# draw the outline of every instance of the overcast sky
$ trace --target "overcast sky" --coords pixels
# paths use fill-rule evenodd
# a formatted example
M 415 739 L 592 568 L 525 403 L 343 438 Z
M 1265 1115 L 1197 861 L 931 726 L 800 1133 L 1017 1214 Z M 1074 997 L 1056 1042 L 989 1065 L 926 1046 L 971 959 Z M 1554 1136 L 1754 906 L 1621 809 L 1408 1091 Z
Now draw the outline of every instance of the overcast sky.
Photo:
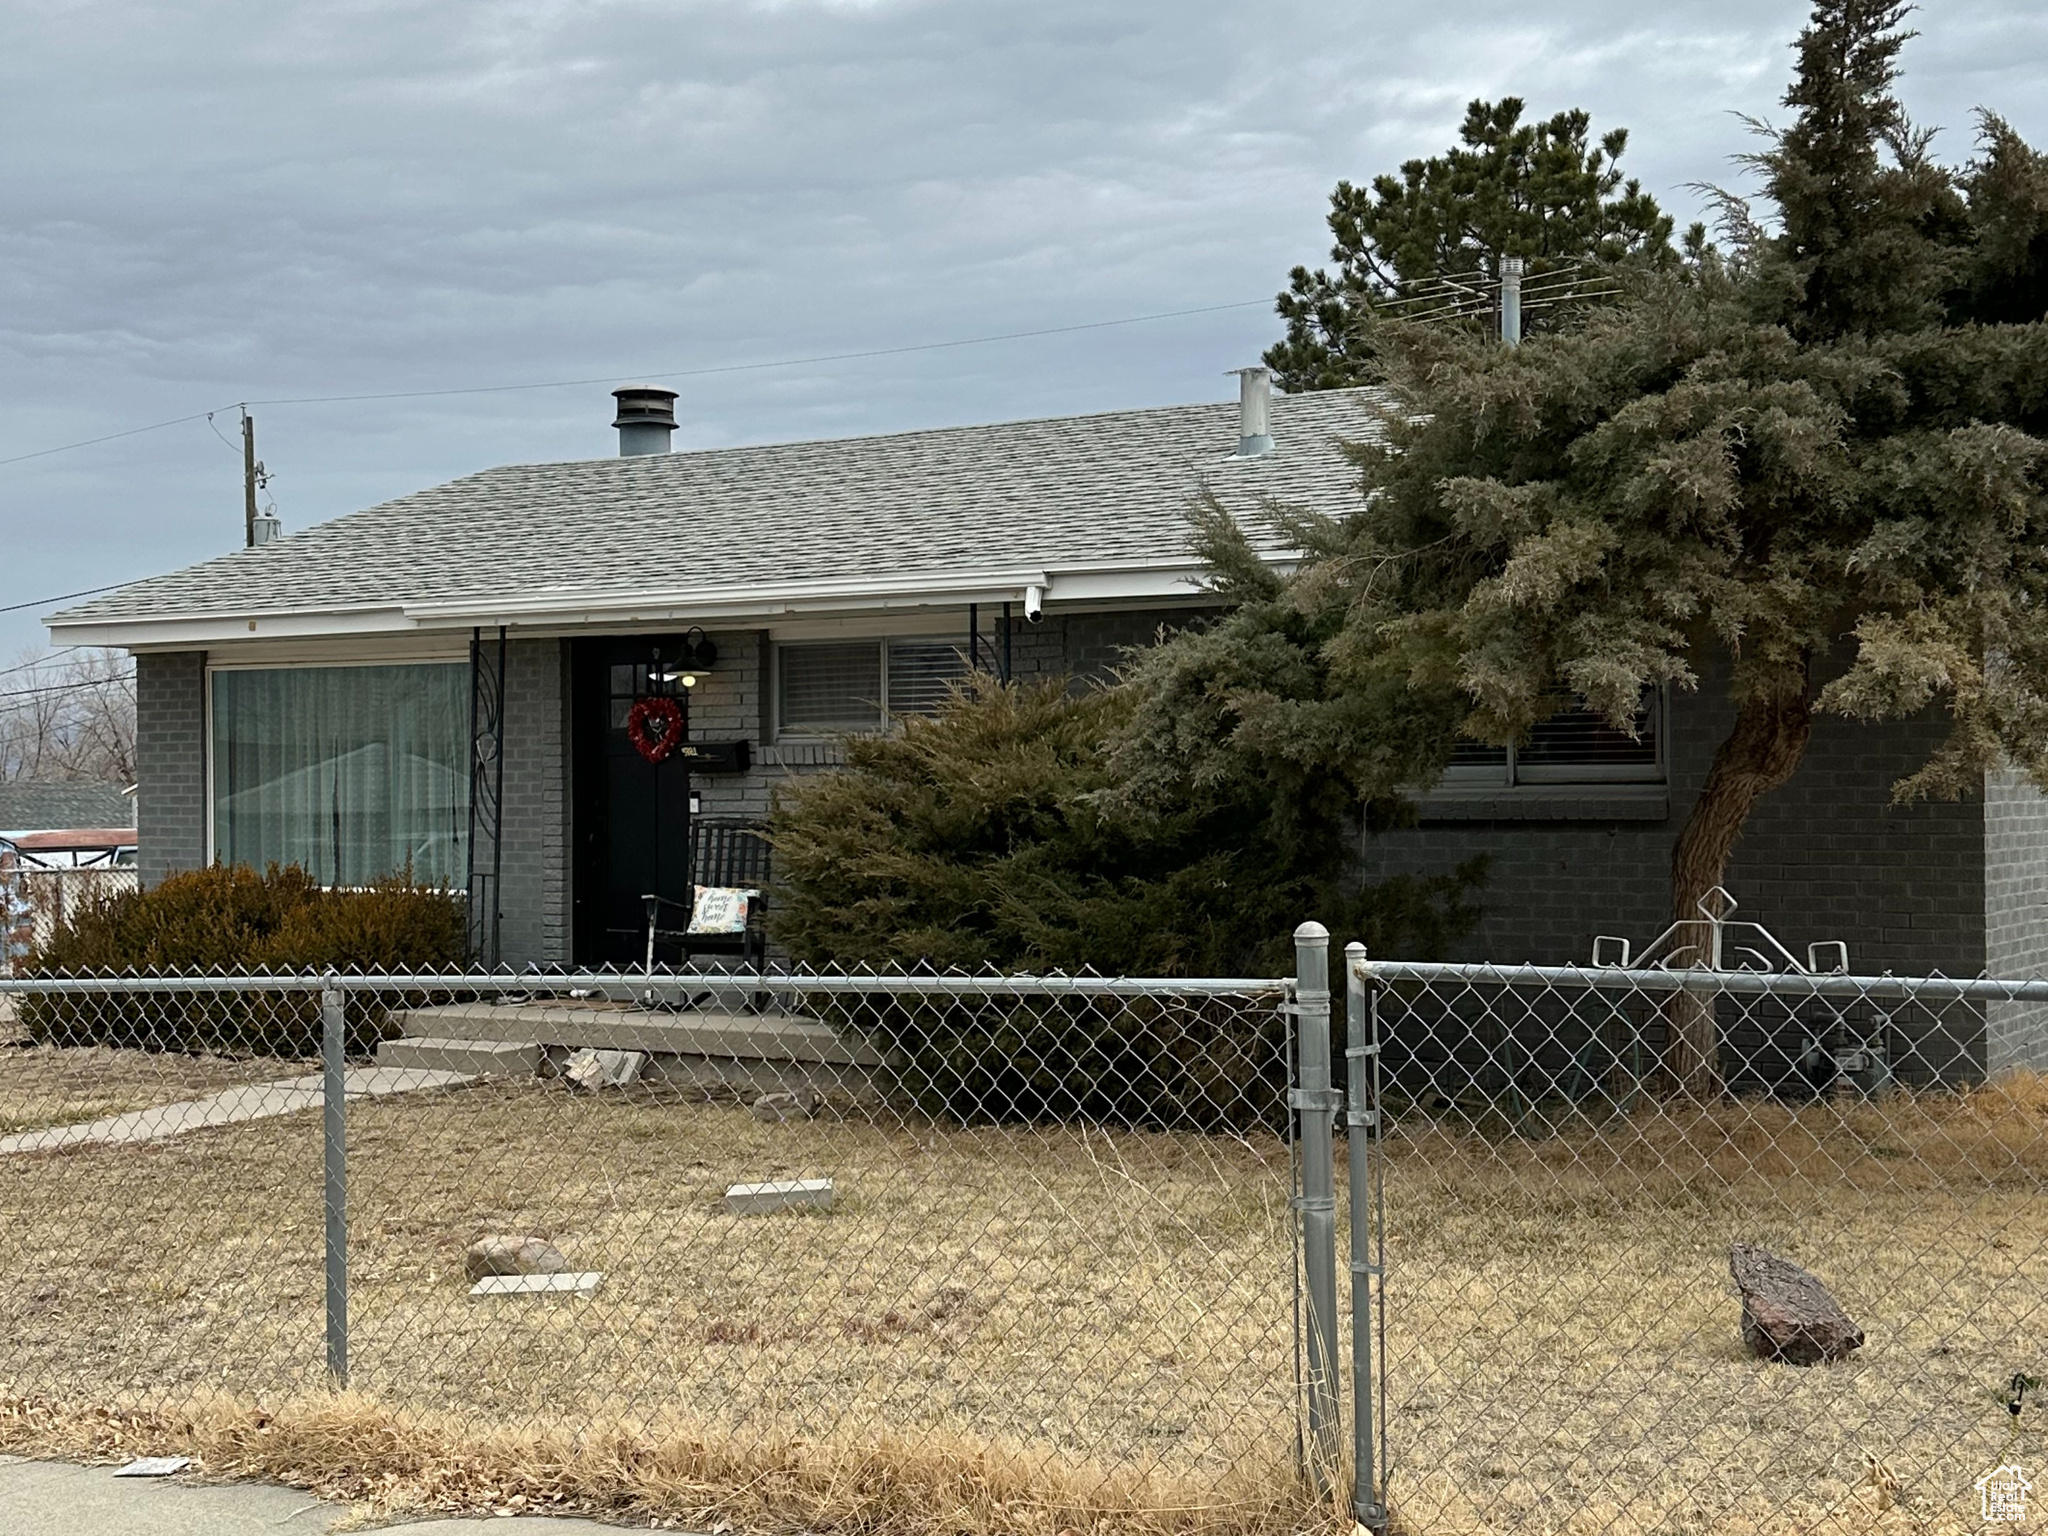
M 1567 0 L 1427 6 L 1273 0 L 296 0 L 54 0 L 0 11 L 0 459 L 238 401 L 599 378 L 589 387 L 257 409 L 259 446 L 288 530 L 495 463 L 609 455 L 610 384 L 662 373 L 1074 325 L 1270 298 L 1292 263 L 1323 258 L 1328 190 L 1446 146 L 1470 97 L 1520 93 L 1541 114 L 1576 104 L 1633 135 L 1625 164 L 1685 220 L 1697 208 L 1687 182 L 1731 178 L 1741 112 L 1776 115 L 1804 5 L 1787 0 Z M 792 439 L 1228 397 L 1227 369 L 1254 361 L 1277 328 L 1267 306 L 892 357 L 679 379 L 679 448 Z M 202 421 L 0 467 L 0 605 L 162 571 L 233 547 L 241 533 L 240 460 Z M 2000 107 L 2036 143 L 2048 138 L 2048 9 L 2011 0 L 1940 0 L 1908 53 L 1905 97 L 1954 159 L 1968 155 L 1974 105 Z M 0 614 L 0 658 L 43 638 L 34 611 Z

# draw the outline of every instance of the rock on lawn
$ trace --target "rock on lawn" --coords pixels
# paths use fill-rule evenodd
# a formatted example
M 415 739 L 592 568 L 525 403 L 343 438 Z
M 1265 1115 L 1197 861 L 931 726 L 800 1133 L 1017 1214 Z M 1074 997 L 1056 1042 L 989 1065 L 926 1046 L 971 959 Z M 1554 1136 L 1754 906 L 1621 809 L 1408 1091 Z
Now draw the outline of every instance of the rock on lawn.
M 568 1264 L 564 1255 L 550 1243 L 533 1236 L 492 1236 L 482 1238 L 467 1249 L 465 1257 L 465 1273 L 470 1281 L 475 1282 L 487 1276 L 554 1274 L 567 1272 Z
M 1842 1359 L 1865 1342 L 1865 1334 L 1840 1306 L 1817 1276 L 1797 1264 L 1749 1244 L 1735 1243 L 1730 1248 L 1730 1270 L 1744 1305 L 1741 1324 L 1744 1341 L 1756 1358 L 1806 1366 Z

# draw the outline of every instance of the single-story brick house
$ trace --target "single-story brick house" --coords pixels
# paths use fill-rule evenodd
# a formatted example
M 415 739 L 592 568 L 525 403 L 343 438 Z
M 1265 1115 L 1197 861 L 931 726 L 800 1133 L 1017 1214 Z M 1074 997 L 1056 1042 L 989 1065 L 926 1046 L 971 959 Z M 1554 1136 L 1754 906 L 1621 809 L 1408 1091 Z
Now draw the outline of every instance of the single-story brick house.
M 631 961 L 640 951 L 642 893 L 682 894 L 690 816 L 759 818 L 778 779 L 835 760 L 841 736 L 923 708 L 970 662 L 1017 673 L 1101 674 L 1122 650 L 1206 608 L 1185 511 L 1203 487 L 1255 525 L 1269 500 L 1343 513 L 1358 493 L 1339 444 L 1374 434 L 1378 399 L 1363 389 L 1270 398 L 1263 370 L 1247 371 L 1240 401 L 718 451 L 670 452 L 671 392 L 618 390 L 618 457 L 492 469 L 131 586 L 51 617 L 55 641 L 124 647 L 137 655 L 143 878 L 213 860 L 296 860 L 335 883 L 355 883 L 400 866 L 478 893 L 497 871 L 497 952 L 506 963 Z M 1967 803 L 1888 809 L 1887 786 L 1925 751 L 1938 720 L 1878 729 L 1824 720 L 1800 774 L 1758 812 L 1730 874 L 1745 909 L 1792 940 L 1846 939 L 1858 970 L 2018 973 L 2048 963 L 2048 803 L 2010 774 Z M 1468 751 L 1411 827 L 1369 841 L 1369 871 L 1440 871 L 1481 850 L 1494 861 L 1474 958 L 1584 960 L 1597 933 L 1650 937 L 1666 916 L 1668 853 L 1727 719 L 1713 686 L 1654 701 L 1639 743 L 1582 716 L 1560 717 L 1517 752 Z M 648 763 L 629 731 L 635 701 L 653 691 L 687 699 L 691 757 Z M 1278 564 L 1292 556 L 1269 534 L 1261 548 Z

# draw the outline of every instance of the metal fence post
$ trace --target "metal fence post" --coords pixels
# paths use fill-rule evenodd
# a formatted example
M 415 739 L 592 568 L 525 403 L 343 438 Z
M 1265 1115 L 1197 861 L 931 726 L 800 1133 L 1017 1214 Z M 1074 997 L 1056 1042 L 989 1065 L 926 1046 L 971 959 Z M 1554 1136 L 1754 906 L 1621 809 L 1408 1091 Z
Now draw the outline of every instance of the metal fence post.
M 1349 1235 L 1354 1412 L 1354 1514 L 1357 1525 L 1377 1536 L 1388 1530 L 1388 1513 L 1382 1498 L 1376 1437 L 1383 1429 L 1376 1398 L 1381 1389 L 1374 1363 L 1375 1286 L 1385 1272 L 1373 1249 L 1377 1230 L 1377 1144 L 1380 1138 L 1380 1075 L 1377 997 L 1369 987 L 1366 945 L 1354 941 L 1345 947 L 1347 1014 L 1346 1066 Z
M 345 1389 L 349 1382 L 347 1299 L 347 1196 L 345 1126 L 345 993 L 337 977 L 329 974 L 320 994 L 322 1024 L 326 1346 L 328 1371 L 335 1385 Z
M 1331 1469 L 1336 1465 L 1339 1422 L 1335 1248 L 1334 1118 L 1342 1096 L 1332 1085 L 1328 930 L 1311 920 L 1295 930 L 1298 1063 L 1292 1105 L 1299 1112 L 1302 1153 L 1301 1232 L 1307 1296 L 1308 1414 L 1311 1468 L 1319 1491 L 1327 1491 Z

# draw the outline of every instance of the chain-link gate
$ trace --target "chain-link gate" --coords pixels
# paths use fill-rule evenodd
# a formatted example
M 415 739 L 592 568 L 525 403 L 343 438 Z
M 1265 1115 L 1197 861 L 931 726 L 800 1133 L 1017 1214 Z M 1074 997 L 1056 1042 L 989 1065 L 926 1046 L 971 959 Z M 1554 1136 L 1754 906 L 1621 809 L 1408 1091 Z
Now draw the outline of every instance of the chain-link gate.
M 1348 958 L 1356 1515 L 1369 1528 L 1428 1532 L 1971 1530 L 2041 1516 L 2048 1499 L 2048 992 L 2048 982 L 1853 976 L 1841 945 L 1817 945 L 1799 961 L 1723 899 L 1639 956 L 1605 939 L 1591 967 L 1420 964 Z M 1681 1091 L 1673 1040 L 1707 1031 L 1717 1080 L 1707 1094 Z

